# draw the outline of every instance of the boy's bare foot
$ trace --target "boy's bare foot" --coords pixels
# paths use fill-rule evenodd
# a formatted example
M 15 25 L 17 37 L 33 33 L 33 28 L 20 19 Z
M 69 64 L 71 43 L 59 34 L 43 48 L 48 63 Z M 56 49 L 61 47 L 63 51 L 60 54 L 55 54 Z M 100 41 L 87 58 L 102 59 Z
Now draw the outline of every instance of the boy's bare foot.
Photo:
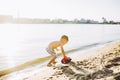
M 58 62 L 54 61 L 53 64 L 56 64 Z
M 55 67 L 55 64 L 58 62 L 55 61 L 51 63 L 54 64 L 51 66 Z
M 47 64 L 48 67 L 51 67 L 53 65 L 51 64 Z

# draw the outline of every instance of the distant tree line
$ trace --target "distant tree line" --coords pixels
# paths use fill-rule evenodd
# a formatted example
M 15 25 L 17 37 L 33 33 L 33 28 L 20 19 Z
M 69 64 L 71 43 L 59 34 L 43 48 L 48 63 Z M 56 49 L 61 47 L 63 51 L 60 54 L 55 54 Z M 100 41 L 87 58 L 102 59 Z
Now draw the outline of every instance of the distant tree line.
M 64 19 L 47 19 L 33 18 L 14 18 L 13 16 L 7 15 L 0 15 L 0 23 L 6 23 L 21 24 L 120 24 L 120 22 L 116 22 L 112 20 L 108 21 L 107 20 L 106 18 L 102 17 L 103 22 L 95 21 L 95 20 L 80 18 L 82 19 L 77 19 L 77 18 L 72 20 Z

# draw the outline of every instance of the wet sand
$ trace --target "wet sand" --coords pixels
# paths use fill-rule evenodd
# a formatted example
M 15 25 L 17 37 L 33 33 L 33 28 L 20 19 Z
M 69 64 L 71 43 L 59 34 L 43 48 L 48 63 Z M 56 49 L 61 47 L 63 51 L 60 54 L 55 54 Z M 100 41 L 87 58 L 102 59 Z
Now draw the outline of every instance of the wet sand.
M 15 67 L 9 68 L 5 70 L 0 71 L 0 76 L 3 76 L 10 73 L 23 69 L 30 66 L 38 64 L 39 66 L 39 64 L 44 62 L 50 59 L 52 57 L 50 56 L 45 56 L 47 57 L 40 58 L 30 61 L 27 62 L 16 66 Z M 67 54 L 73 52 L 77 50 L 78 49 L 72 49 L 74 50 L 70 50 L 66 52 Z M 58 52 L 57 56 L 61 56 L 63 54 L 59 53 Z
M 70 64 L 64 65 L 59 63 L 54 67 L 48 67 L 44 66 L 40 69 L 36 70 L 38 71 L 31 74 L 21 78 L 22 79 L 13 79 L 16 80 L 120 80 L 120 43 L 119 41 L 117 42 L 113 42 L 105 45 L 101 47 L 96 48 L 80 54 L 74 55 L 72 62 L 68 63 Z M 9 78 L 12 77 L 10 76 L 6 76 L 8 75 L 1 77 L 0 80 L 13 80 Z M 13 75 L 12 76 L 16 76 L 19 75 L 17 72 L 16 75 L 15 74 Z M 82 55 L 86 56 L 82 58 Z

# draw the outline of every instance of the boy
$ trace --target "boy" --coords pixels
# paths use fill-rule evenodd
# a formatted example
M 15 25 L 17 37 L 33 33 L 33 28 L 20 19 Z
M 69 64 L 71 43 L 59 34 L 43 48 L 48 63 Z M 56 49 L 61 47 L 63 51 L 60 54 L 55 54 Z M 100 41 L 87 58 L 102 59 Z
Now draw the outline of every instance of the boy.
M 52 66 L 52 64 L 56 64 L 56 61 L 55 60 L 57 57 L 55 50 L 58 51 L 58 47 L 62 48 L 61 49 L 61 53 L 62 51 L 63 56 L 65 56 L 64 48 L 63 47 L 68 41 L 68 36 L 64 35 L 63 35 L 60 40 L 61 41 L 54 41 L 50 43 L 46 49 L 49 54 L 51 54 L 52 58 L 47 65 L 47 66 L 51 67 L 49 66 Z

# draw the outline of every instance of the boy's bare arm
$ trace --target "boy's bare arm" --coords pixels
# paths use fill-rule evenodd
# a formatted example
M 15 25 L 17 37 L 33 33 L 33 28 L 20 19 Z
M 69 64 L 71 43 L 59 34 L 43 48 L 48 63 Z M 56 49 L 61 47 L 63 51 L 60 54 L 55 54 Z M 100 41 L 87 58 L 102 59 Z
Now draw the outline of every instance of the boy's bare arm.
M 54 50 L 59 51 L 59 49 L 57 48 Z
M 65 52 L 63 48 L 63 46 L 61 46 L 61 50 L 64 57 L 65 55 L 66 57 Z

